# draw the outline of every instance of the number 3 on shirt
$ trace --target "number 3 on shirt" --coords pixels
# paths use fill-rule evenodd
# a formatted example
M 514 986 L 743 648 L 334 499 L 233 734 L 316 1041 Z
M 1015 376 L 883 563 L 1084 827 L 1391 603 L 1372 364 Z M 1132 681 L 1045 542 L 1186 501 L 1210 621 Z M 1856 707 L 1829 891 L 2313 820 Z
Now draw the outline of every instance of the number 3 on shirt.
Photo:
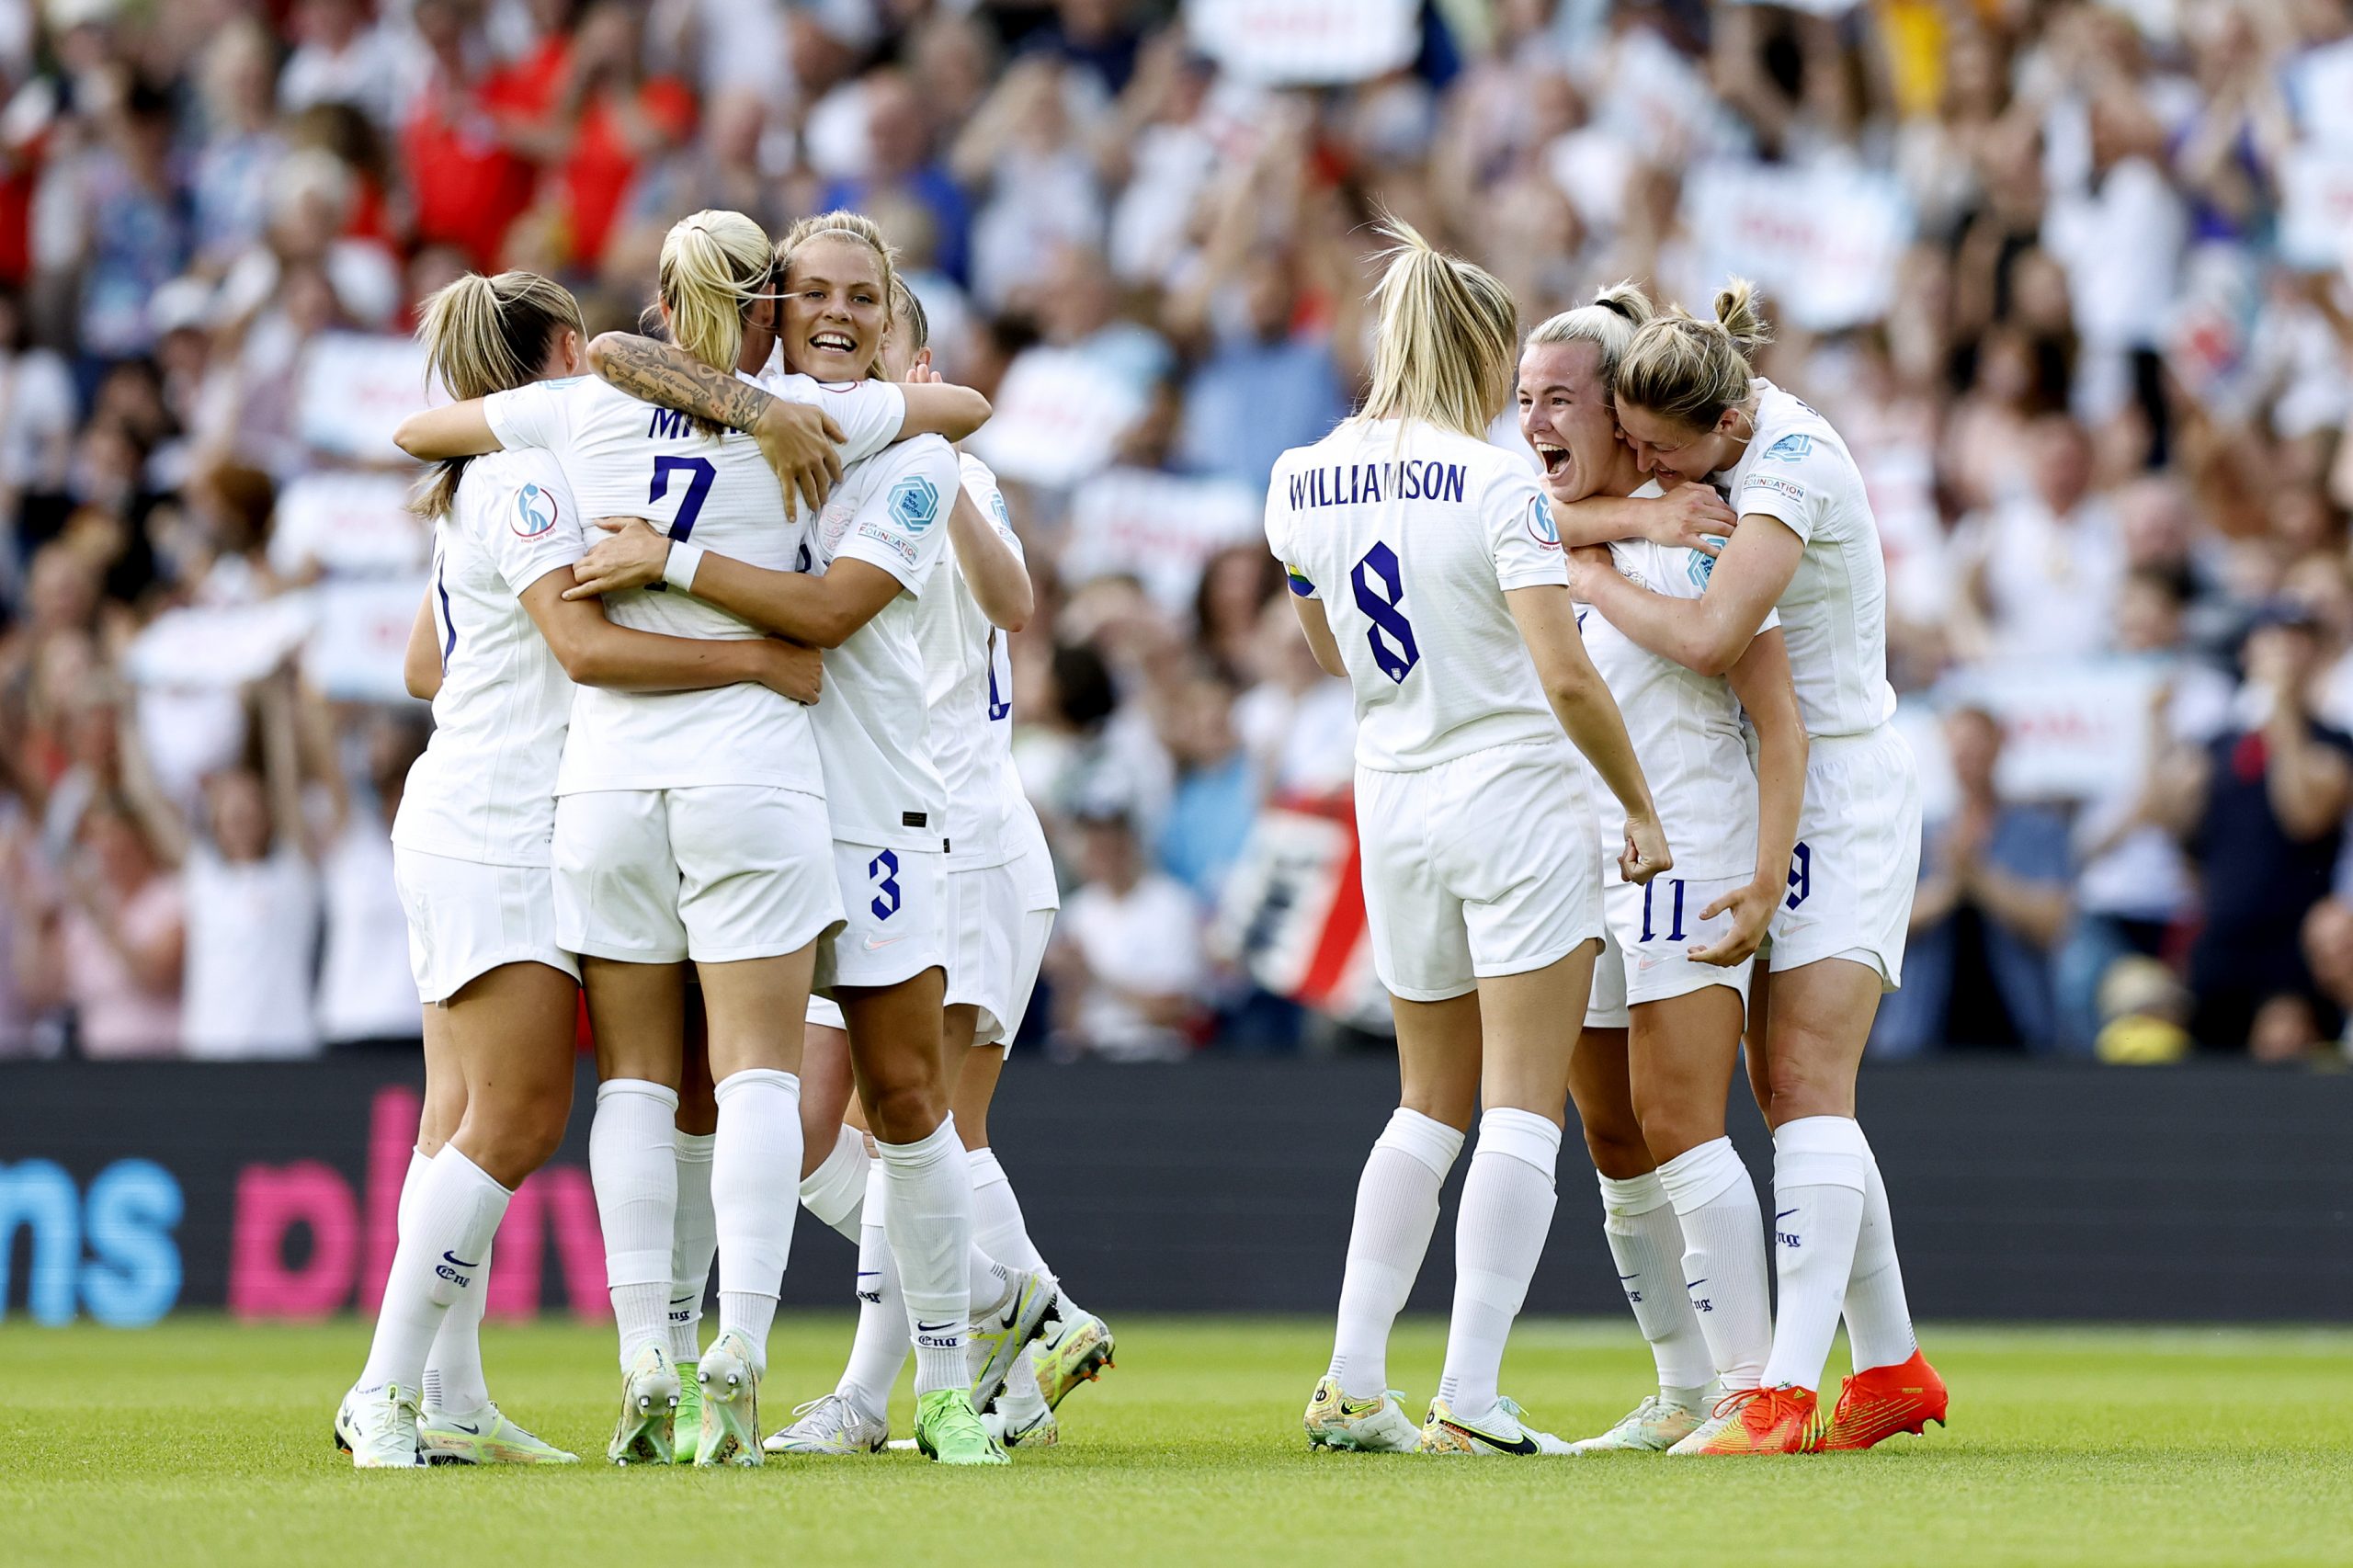
M 1376 541 L 1350 572 L 1356 606 L 1373 624 L 1366 634 L 1378 667 L 1395 683 L 1402 683 L 1418 662 L 1418 648 L 1409 621 L 1402 610 L 1403 588 L 1400 564 L 1394 551 L 1384 543 Z
M 897 879 L 900 869 L 899 859 L 893 851 L 885 849 L 869 862 L 868 874 L 873 881 L 878 893 L 870 902 L 871 912 L 878 921 L 888 921 L 902 906 L 902 893 Z

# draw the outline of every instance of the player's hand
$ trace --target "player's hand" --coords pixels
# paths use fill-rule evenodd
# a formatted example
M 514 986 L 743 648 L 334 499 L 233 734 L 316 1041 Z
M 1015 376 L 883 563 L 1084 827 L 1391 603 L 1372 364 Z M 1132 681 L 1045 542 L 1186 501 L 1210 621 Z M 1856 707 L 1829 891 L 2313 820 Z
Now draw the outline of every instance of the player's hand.
M 798 502 L 805 502 L 813 514 L 821 508 L 844 472 L 838 448 L 846 436 L 834 419 L 815 405 L 772 399 L 751 431 L 780 483 L 789 517 L 798 516 Z
M 1661 825 L 1654 815 L 1628 816 L 1625 826 L 1625 842 L 1618 861 L 1623 881 L 1639 886 L 1673 867 L 1674 859 Z
M 801 705 L 813 705 L 819 700 L 822 689 L 823 664 L 821 651 L 776 638 L 764 638 L 757 644 L 763 669 L 758 684 Z
M 1572 598 L 1580 603 L 1592 603 L 1590 585 L 1596 574 L 1614 574 L 1618 571 L 1612 554 L 1607 545 L 1586 545 L 1571 548 L 1566 554 Z
M 1718 555 L 1738 521 L 1733 510 L 1707 483 L 1687 483 L 1677 485 L 1649 505 L 1649 537 L 1660 544 L 1694 549 L 1712 557 Z
M 1704 948 L 1693 945 L 1687 954 L 1695 962 L 1719 967 L 1733 967 L 1752 958 L 1768 932 L 1771 919 L 1786 889 L 1765 878 L 1746 884 L 1717 899 L 1700 913 L 1702 924 L 1728 912 L 1733 915 L 1731 925 L 1716 942 Z
M 569 600 L 639 588 L 661 580 L 672 541 L 640 517 L 600 517 L 594 524 L 608 533 L 574 567 L 575 585 L 564 591 L 563 597 Z

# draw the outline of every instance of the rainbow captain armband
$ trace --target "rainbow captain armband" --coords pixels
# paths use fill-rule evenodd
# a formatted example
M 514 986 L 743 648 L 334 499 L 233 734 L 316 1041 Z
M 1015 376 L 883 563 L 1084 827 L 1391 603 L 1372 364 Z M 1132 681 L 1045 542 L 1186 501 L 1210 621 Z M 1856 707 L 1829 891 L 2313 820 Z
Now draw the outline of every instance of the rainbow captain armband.
M 1284 568 L 1289 587 L 1294 596 L 1303 598 L 1313 598 L 1317 597 L 1317 587 L 1298 567 L 1286 562 Z

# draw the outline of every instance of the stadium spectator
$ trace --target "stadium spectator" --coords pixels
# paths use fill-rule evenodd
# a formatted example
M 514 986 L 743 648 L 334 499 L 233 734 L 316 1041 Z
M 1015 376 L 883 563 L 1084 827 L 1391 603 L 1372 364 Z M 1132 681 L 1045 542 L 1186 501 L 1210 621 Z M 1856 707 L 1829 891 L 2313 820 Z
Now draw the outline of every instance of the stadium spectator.
M 2063 815 L 2051 806 L 2004 801 L 1995 784 L 2004 740 L 1999 721 L 1981 708 L 1962 707 L 1945 718 L 1944 732 L 1960 796 L 1956 809 L 1927 832 L 1901 989 L 1883 1002 L 1870 1043 L 1883 1056 L 1913 1055 L 1941 1043 L 2048 1050 L 2056 1042 L 2052 957 L 2069 919 L 2067 831 Z
M 312 1004 L 318 893 L 302 814 L 290 676 L 280 673 L 257 683 L 252 693 L 261 759 L 258 767 L 237 763 L 205 778 L 198 811 L 187 812 L 166 796 L 135 736 L 126 728 L 122 768 L 126 794 L 162 858 L 180 869 L 188 915 L 182 1048 L 190 1058 L 221 1060 L 304 1056 L 315 1051 L 318 1041 Z
M 1190 1028 L 1201 1015 L 1200 993 L 1209 974 L 1199 941 L 1199 911 L 1181 883 L 1147 867 L 1131 817 L 1118 805 L 1090 804 L 1078 816 L 1080 882 L 1066 899 L 1050 959 L 1062 1051 L 1120 1062 L 1176 1060 L 1191 1050 Z
M 2334 1032 L 2337 1023 L 2306 965 L 2302 940 L 2306 915 L 2328 892 L 2344 839 L 2345 816 L 2353 797 L 2353 738 L 2313 717 L 2309 695 L 2319 650 L 2317 622 L 2302 605 L 2280 599 L 2264 607 L 2247 637 L 2244 657 L 2247 684 L 2233 723 L 2204 748 L 2176 747 L 2164 761 L 2166 810 L 2197 862 L 2205 892 L 2202 926 L 2189 956 L 2188 979 L 2198 1003 L 2191 1031 L 2200 1043 L 2243 1049 L 2264 1062 L 2294 1057 Z

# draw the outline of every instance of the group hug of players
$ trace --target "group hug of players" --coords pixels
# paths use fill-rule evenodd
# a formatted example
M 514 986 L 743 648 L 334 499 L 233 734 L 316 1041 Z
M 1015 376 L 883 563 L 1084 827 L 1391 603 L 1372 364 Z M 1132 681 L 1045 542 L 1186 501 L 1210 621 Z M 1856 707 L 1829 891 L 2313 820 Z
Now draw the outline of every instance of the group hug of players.
M 1006 641 L 1032 609 L 1020 544 L 986 467 L 952 448 L 988 418 L 986 400 L 929 373 L 923 313 L 876 225 L 849 212 L 803 220 L 776 244 L 742 213 L 699 212 L 668 233 L 656 285 L 666 340 L 585 334 L 573 298 L 536 275 L 468 276 L 431 299 L 421 332 L 451 403 L 409 419 L 398 442 L 436 465 L 416 501 L 437 540 L 407 674 L 438 722 L 394 824 L 395 867 L 426 1020 L 428 1094 L 374 1343 L 335 1426 L 358 1466 L 573 1460 L 502 1415 L 483 1386 L 477 1334 L 494 1233 L 514 1187 L 555 1151 L 571 1110 L 575 985 L 585 991 L 599 1080 L 589 1145 L 622 1371 L 613 1462 L 720 1464 L 882 1449 L 890 1392 L 913 1349 L 916 1448 L 943 1463 L 1005 1463 L 1006 1447 L 1054 1440 L 1053 1405 L 1111 1362 L 1110 1332 L 1061 1290 L 988 1144 L 986 1109 L 1043 958 L 1058 900 L 1043 837 L 1011 766 Z M 1748 286 L 1734 282 L 1705 320 L 1619 287 L 1528 335 L 1498 281 L 1400 226 L 1381 282 L 1371 388 L 1359 413 L 1276 467 L 1266 522 L 1317 662 L 1354 687 L 1356 797 L 1373 956 L 1395 1011 L 1402 1099 L 1361 1175 L 1331 1360 L 1303 1418 L 1314 1445 L 1511 1456 L 1615 1449 L 1730 1455 L 1862 1448 L 1945 1416 L 1946 1391 L 1915 1346 L 1878 1165 L 1855 1118 L 1854 1077 L 1881 994 L 1897 984 L 1919 848 L 1920 792 L 1884 672 L 1885 574 L 1863 483 L 1835 430 L 1750 367 L 1766 331 Z M 1609 1432 L 1573 1444 L 1536 1428 L 1497 1387 L 1503 1351 L 1549 1232 L 1566 1107 L 1573 1100 L 1600 1180 L 1609 1247 L 1661 1384 Z M 843 1379 L 763 1440 L 757 1396 L 797 1210 L 858 1244 L 859 1327 Z M 1417 1425 L 1388 1385 L 1385 1353 L 1474 1115 L 1480 1131 L 1460 1202 L 1456 1287 L 1442 1383 Z M 1771 1226 L 1723 1123 L 1743 1043 L 1751 1086 L 1774 1131 Z M 1857 1368 L 1827 1411 L 1816 1392 L 1842 1314 Z M 1521 430 L 1542 467 L 1485 439 L 1516 392 Z M 700 1342 L 714 1255 L 719 1332 Z
M 1704 320 L 1620 286 L 1520 335 L 1512 298 L 1489 273 L 1433 250 L 1401 224 L 1381 280 L 1370 391 L 1359 415 L 1277 465 L 1266 523 L 1319 664 L 1352 683 L 1358 717 L 1355 794 L 1373 960 L 1393 1001 L 1403 1092 L 1360 1176 L 1332 1360 L 1303 1415 L 1310 1442 L 1329 1448 L 1503 1456 L 1624 1450 L 1725 1456 L 1861 1449 L 1946 1416 L 1946 1388 L 1915 1345 L 1878 1165 L 1855 1117 L 1855 1075 L 1881 994 L 1897 985 L 1920 848 L 1920 790 L 1886 676 L 1884 563 L 1863 483 L 1840 436 L 1814 411 L 1752 369 L 1767 332 L 1750 286 L 1734 279 Z M 1607 1432 L 1574 1443 L 1538 1429 L 1497 1386 L 1502 1355 L 1553 1219 L 1555 1169 L 1570 1101 L 1598 1173 L 1609 1252 L 1657 1369 L 1660 1388 Z M 1460 1198 L 1452 1312 L 1441 1383 L 1417 1425 L 1388 1383 L 1386 1343 L 1433 1235 L 1440 1188 L 1477 1116 L 1478 1137 Z M 1745 1041 L 1749 1083 L 1773 1132 L 1772 1223 L 1725 1131 L 1726 1100 Z M 1856 1365 L 1834 1403 L 1816 1395 L 1842 1313 Z M 1520 430 L 1541 467 L 1485 439 L 1516 392 Z
M 1054 1404 L 1111 1362 L 1108 1329 L 1072 1302 L 1037 1252 L 987 1135 L 987 1107 L 1040 969 L 1058 900 L 1043 836 L 1012 769 L 1006 639 L 1033 608 L 1020 547 L 992 475 L 951 446 L 987 419 L 987 400 L 929 373 L 924 315 L 876 225 L 852 212 L 803 220 L 779 244 L 740 212 L 701 211 L 678 222 L 662 246 L 657 289 L 665 343 L 620 334 L 588 344 L 576 301 L 534 274 L 465 277 L 428 301 L 420 332 L 450 403 L 408 419 L 395 439 L 434 467 L 415 505 L 435 526 L 431 579 L 407 649 L 410 690 L 434 701 L 436 733 L 408 779 L 392 839 L 425 1021 L 428 1091 L 369 1361 L 336 1414 L 336 1440 L 362 1468 L 574 1460 L 500 1413 L 483 1383 L 477 1335 L 495 1231 L 516 1187 L 556 1150 L 571 1110 L 576 995 L 585 990 L 599 1075 L 589 1152 L 619 1338 L 622 1406 L 606 1456 L 617 1463 L 761 1464 L 765 1453 L 858 1455 L 886 1446 L 888 1395 L 913 1349 L 916 1447 L 941 1463 L 1005 1464 L 1006 1446 L 1055 1440 Z M 859 1328 L 842 1380 L 764 1440 L 757 1401 L 781 1278 L 801 1207 L 858 1244 Z M 718 1334 L 704 1346 L 700 1321 L 716 1255 Z

